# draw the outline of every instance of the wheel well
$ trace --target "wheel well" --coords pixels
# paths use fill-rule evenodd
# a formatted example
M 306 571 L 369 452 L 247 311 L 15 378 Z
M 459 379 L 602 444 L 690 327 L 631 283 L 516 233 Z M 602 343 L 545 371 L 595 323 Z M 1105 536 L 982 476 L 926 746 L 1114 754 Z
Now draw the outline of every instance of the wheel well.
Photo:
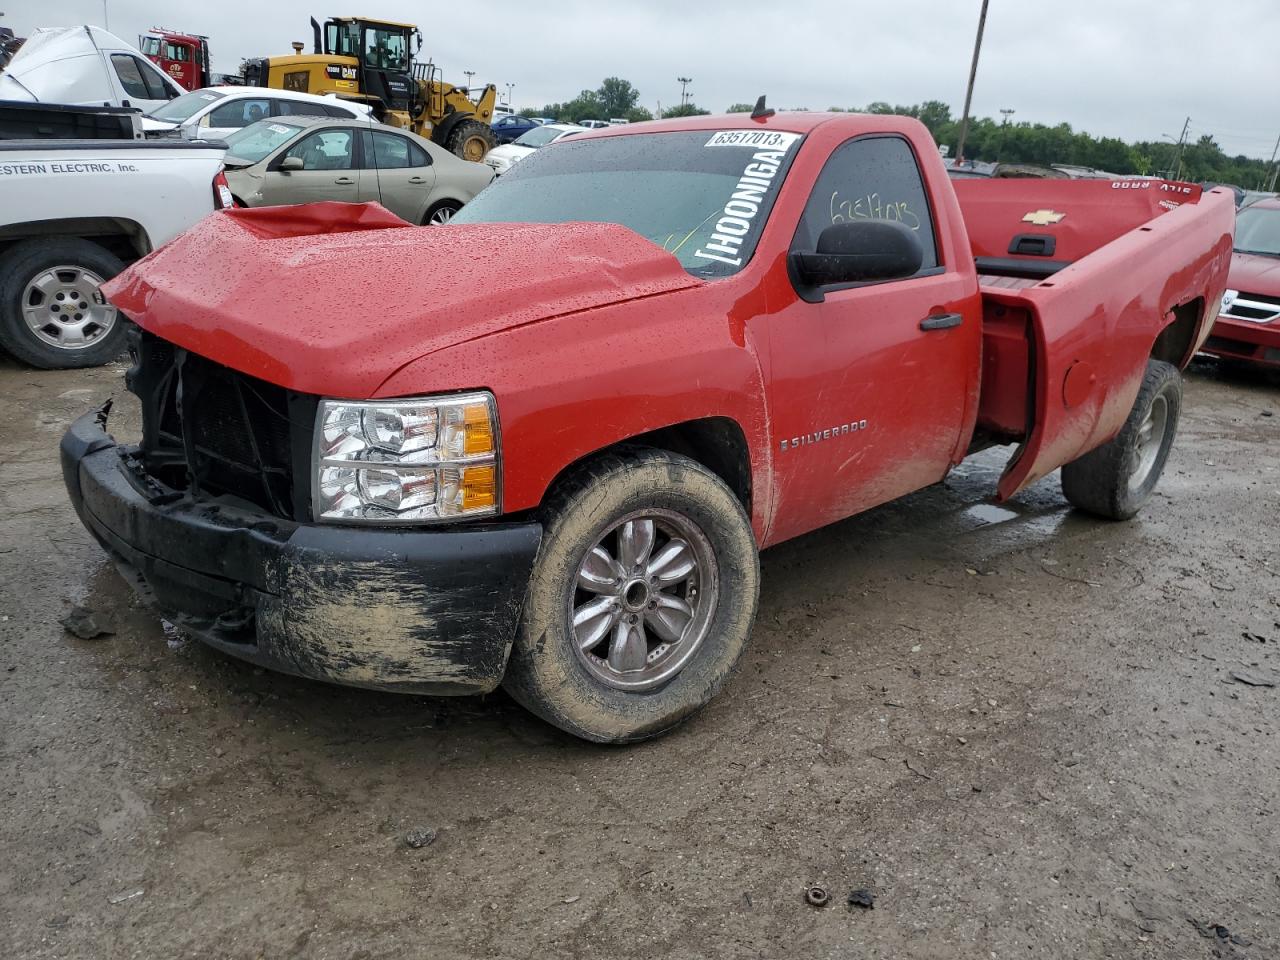
M 1197 298 L 1174 307 L 1172 320 L 1168 323 L 1155 340 L 1151 353 L 1151 358 L 1164 361 L 1182 368 L 1190 361 L 1195 335 L 1204 312 L 1204 298 Z
M 656 448 L 686 456 L 710 470 L 726 484 L 750 516 L 753 492 L 750 455 L 745 435 L 736 421 L 723 417 L 712 417 L 677 424 L 631 437 L 596 451 L 565 467 L 555 478 L 549 488 L 553 488 L 569 473 L 584 463 L 603 454 L 637 446 Z
M 0 231 L 0 253 L 21 242 L 32 239 L 56 236 L 80 237 L 95 242 L 125 262 L 130 262 L 150 252 L 151 246 L 145 230 L 137 221 L 105 217 L 101 218 L 74 218 L 33 221 L 5 225 Z

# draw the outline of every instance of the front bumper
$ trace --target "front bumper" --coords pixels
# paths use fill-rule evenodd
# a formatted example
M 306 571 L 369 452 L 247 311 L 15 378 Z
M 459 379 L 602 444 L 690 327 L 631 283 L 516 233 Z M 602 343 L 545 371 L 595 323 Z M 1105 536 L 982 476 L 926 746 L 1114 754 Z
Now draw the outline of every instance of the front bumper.
M 1269 323 L 1255 323 L 1220 316 L 1213 326 L 1210 336 L 1201 348 L 1202 352 L 1216 356 L 1253 362 L 1280 367 L 1280 321 Z
M 291 522 L 223 500 L 197 498 L 162 489 L 141 472 L 131 448 L 121 447 L 107 434 L 105 409 L 74 421 L 61 442 L 62 470 L 70 498 L 84 525 L 104 547 L 140 576 L 165 616 L 212 647 L 270 669 L 346 685 L 437 695 L 484 693 L 496 687 L 504 671 L 542 531 L 538 523 L 500 523 L 439 529 L 394 530 Z

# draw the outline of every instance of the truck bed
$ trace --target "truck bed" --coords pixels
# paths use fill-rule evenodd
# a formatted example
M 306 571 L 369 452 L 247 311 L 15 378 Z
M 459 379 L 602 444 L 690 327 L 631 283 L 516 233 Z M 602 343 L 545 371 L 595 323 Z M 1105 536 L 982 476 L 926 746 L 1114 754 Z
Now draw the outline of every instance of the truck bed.
M 1106 181 L 961 180 L 953 183 L 964 215 L 983 298 L 983 376 L 978 441 L 1020 444 L 999 484 L 998 497 L 1004 499 L 1055 469 L 1106 442 L 1119 431 L 1137 394 L 1148 355 L 1184 367 L 1209 333 L 1224 290 L 1218 288 L 1230 255 L 1235 203 L 1228 190 L 1218 188 L 1203 194 L 1197 185 L 1152 179 Z

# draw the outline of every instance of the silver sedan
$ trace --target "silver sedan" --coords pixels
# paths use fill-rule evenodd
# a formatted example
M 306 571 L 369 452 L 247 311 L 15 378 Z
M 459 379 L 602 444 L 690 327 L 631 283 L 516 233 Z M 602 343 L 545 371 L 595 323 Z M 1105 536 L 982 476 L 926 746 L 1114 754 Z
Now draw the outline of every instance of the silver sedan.
M 494 173 L 484 164 L 464 161 L 434 143 L 405 130 L 364 121 L 300 116 L 260 120 L 227 137 L 226 176 L 237 205 L 252 207 L 306 203 L 327 200 L 355 202 L 377 201 L 403 219 L 416 224 L 443 223 L 490 182 Z

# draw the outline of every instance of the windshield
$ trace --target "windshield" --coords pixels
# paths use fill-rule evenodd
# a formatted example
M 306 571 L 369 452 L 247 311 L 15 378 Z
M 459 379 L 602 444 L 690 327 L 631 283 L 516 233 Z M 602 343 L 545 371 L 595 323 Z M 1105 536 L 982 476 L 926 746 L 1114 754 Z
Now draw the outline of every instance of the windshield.
M 183 94 L 152 111 L 151 117 L 158 120 L 176 123 L 183 123 L 205 107 L 226 95 L 220 92 L 206 89 Z
M 522 135 L 513 142 L 517 145 L 536 148 L 551 142 L 568 131 L 562 129 L 540 126 L 532 129 Z
M 1280 257 L 1280 209 L 1273 209 L 1252 207 L 1244 209 L 1237 215 L 1234 248 L 1238 252 Z
M 672 253 L 689 273 L 706 279 L 734 274 L 749 261 L 801 137 L 797 133 L 747 131 L 661 133 L 565 140 L 552 151 L 539 151 L 515 166 L 454 215 L 451 223 L 531 222 L 535 223 L 604 222 L 624 225 Z
M 159 55 L 160 51 L 160 39 L 156 37 L 148 36 L 142 38 L 141 52 L 148 57 Z
M 275 119 L 257 121 L 222 138 L 228 144 L 227 160 L 256 163 L 262 160 L 299 133 L 302 127 L 280 121 Z

